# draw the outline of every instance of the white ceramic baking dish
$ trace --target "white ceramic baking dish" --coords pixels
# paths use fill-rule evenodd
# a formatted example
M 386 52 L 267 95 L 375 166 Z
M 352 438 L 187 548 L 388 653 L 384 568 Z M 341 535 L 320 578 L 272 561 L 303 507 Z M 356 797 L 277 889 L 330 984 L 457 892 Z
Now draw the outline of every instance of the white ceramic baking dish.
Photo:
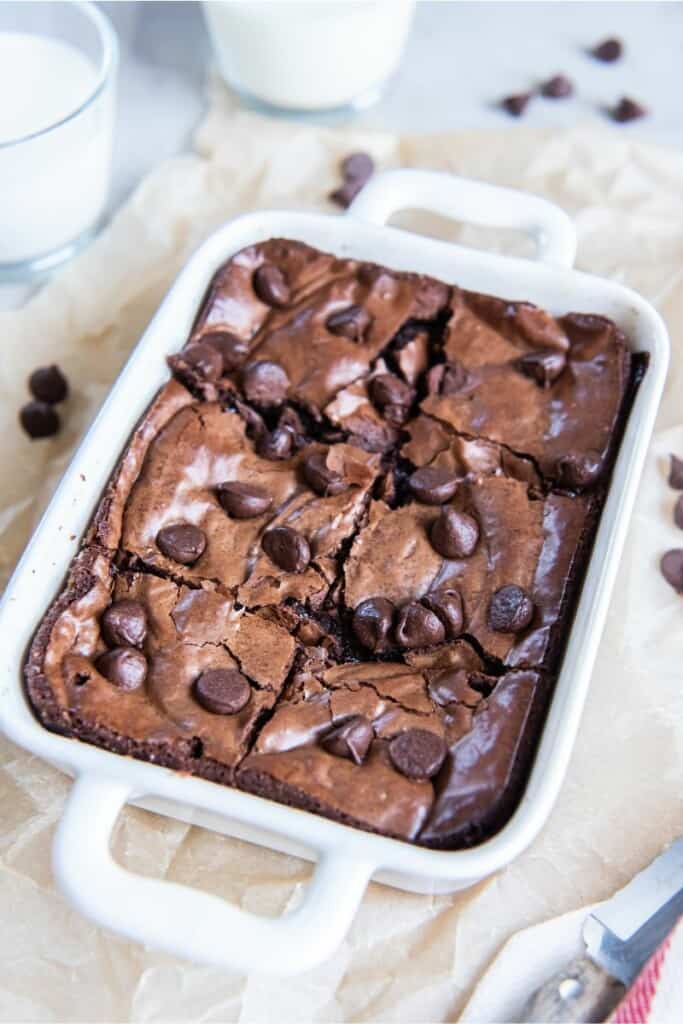
M 547 818 L 567 769 L 666 372 L 669 344 L 663 321 L 644 300 L 620 285 L 571 270 L 576 243 L 570 221 L 559 209 L 537 197 L 429 172 L 402 170 L 380 175 L 365 188 L 344 217 L 298 212 L 255 212 L 238 218 L 217 231 L 188 262 L 141 339 L 72 462 L 12 578 L 0 610 L 3 657 L 0 672 L 0 727 L 7 737 L 76 777 L 54 843 L 53 871 L 63 891 L 82 912 L 98 923 L 136 940 L 208 964 L 289 974 L 309 969 L 332 954 L 349 927 L 370 878 L 414 892 L 442 892 L 466 887 L 504 866 L 531 842 Z M 478 847 L 452 852 L 434 851 L 350 828 L 309 813 L 49 733 L 35 720 L 24 694 L 21 671 L 26 649 L 41 616 L 59 590 L 82 533 L 130 432 L 168 373 L 164 357 L 183 345 L 210 279 L 219 265 L 245 246 L 276 236 L 297 239 L 344 257 L 353 256 L 405 270 L 425 272 L 470 289 L 532 301 L 558 313 L 574 310 L 602 313 L 619 323 L 634 349 L 650 353 L 650 363 L 628 421 L 560 673 L 532 771 L 520 805 L 505 828 Z M 120 810 L 127 802 L 318 861 L 301 905 L 278 919 L 260 918 L 201 891 L 128 873 L 112 859 L 109 840 Z M 397 210 L 420 208 L 470 222 L 523 230 L 537 241 L 538 261 L 504 258 L 385 226 Z

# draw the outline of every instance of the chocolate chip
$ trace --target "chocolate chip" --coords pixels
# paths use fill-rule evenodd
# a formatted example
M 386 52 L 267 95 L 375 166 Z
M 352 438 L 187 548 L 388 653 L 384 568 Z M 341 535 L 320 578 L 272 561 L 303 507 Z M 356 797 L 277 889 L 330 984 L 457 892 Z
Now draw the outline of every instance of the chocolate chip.
M 498 589 L 493 595 L 490 601 L 488 611 L 488 623 L 491 629 L 498 632 L 519 632 L 525 629 L 531 623 L 534 613 L 534 604 L 522 588 L 514 584 L 508 584 Z
M 455 473 L 443 467 L 427 466 L 417 470 L 409 477 L 408 482 L 410 489 L 419 502 L 429 505 L 440 505 L 450 500 L 455 494 L 458 483 L 458 478 Z
M 683 460 L 672 453 L 670 459 L 670 470 L 668 479 L 668 483 L 671 488 L 679 490 L 683 490 Z
M 675 525 L 681 529 L 683 529 L 683 495 L 679 497 L 675 505 L 674 510 L 673 517 Z
M 125 646 L 136 647 L 142 646 L 147 632 L 147 622 L 145 609 L 141 603 L 132 599 L 123 599 L 113 602 L 104 612 L 100 621 L 102 636 L 109 647 Z
M 326 328 L 332 334 L 345 337 L 355 342 L 361 342 L 373 318 L 359 305 L 351 305 L 330 315 L 326 322 Z
M 400 428 L 407 420 L 410 414 L 410 410 L 408 406 L 393 404 L 389 404 L 383 407 L 382 412 L 383 418 L 389 426 Z
M 369 389 L 371 398 L 376 407 L 381 411 L 388 406 L 392 406 L 404 408 L 409 408 L 413 401 L 415 396 L 414 390 L 395 374 L 383 373 L 372 378 L 369 383 Z
M 353 200 L 363 187 L 364 182 L 357 180 L 347 180 L 342 186 L 330 193 L 329 198 L 336 204 L 344 208 L 348 208 Z
M 50 404 L 56 404 L 63 401 L 67 397 L 68 391 L 68 381 L 57 365 L 53 364 L 45 367 L 38 368 L 30 375 L 28 384 L 30 392 L 38 400 Z
M 514 94 L 506 97 L 501 101 L 501 105 L 511 116 L 519 117 L 523 114 L 532 97 L 531 93 L 524 93 L 520 94 Z
M 346 180 L 359 180 L 365 183 L 370 178 L 374 171 L 374 162 L 371 156 L 366 152 L 359 151 L 351 154 L 344 159 L 341 164 L 342 177 Z
M 273 307 L 284 307 L 290 302 L 291 292 L 282 270 L 274 264 L 265 263 L 254 272 L 253 279 L 253 285 L 256 295 L 266 304 Z
M 573 490 L 578 489 L 584 489 L 594 484 L 600 476 L 603 466 L 603 461 L 599 453 L 590 450 L 584 453 L 569 453 L 561 457 L 558 461 L 556 467 L 557 480 L 559 485 Z
M 333 496 L 341 493 L 348 489 L 349 483 L 341 474 L 329 468 L 327 464 L 327 452 L 316 451 L 308 455 L 303 464 L 303 471 L 307 484 L 318 494 L 324 496 Z
M 262 547 L 270 559 L 279 567 L 287 572 L 302 573 L 307 567 L 311 558 L 311 550 L 307 540 L 300 532 L 285 526 L 279 526 L 266 531 L 262 538 Z
M 430 538 L 432 545 L 439 555 L 451 559 L 469 557 L 475 550 L 479 537 L 479 525 L 476 519 L 465 513 L 459 512 L 451 507 L 445 507 L 432 525 L 430 532 Z
M 442 643 L 445 639 L 446 633 L 443 623 L 437 615 L 422 604 L 415 602 L 411 602 L 399 610 L 395 631 L 395 637 L 400 646 L 407 648 L 420 648 Z
M 191 523 L 180 523 L 161 528 L 156 537 L 156 543 L 162 553 L 167 557 L 183 565 L 191 565 L 199 559 L 206 547 L 206 536 L 201 529 Z
M 470 682 L 471 678 L 470 673 L 463 669 L 448 669 L 431 678 L 428 684 L 428 693 L 430 697 L 437 705 L 444 707 L 456 703 L 475 705 L 482 699 L 482 693 L 473 687 Z
M 362 646 L 373 652 L 379 652 L 385 649 L 392 625 L 395 610 L 393 604 L 387 599 L 383 597 L 373 597 L 363 601 L 355 608 L 352 621 L 352 629 L 357 639 Z
M 557 321 L 544 310 L 526 303 L 520 303 L 516 308 L 514 320 L 516 326 L 526 340 L 531 344 L 541 349 L 553 348 L 565 352 L 569 349 L 569 341 L 565 333 Z
M 280 405 L 286 397 L 290 382 L 287 373 L 279 364 L 269 361 L 258 361 L 246 367 L 242 375 L 242 388 L 247 399 L 255 404 L 266 407 Z
M 406 777 L 415 780 L 426 780 L 436 775 L 444 762 L 447 752 L 445 741 L 435 733 L 425 729 L 413 728 L 400 733 L 392 739 L 389 745 L 389 756 L 395 768 Z
M 144 684 L 147 674 L 147 661 L 144 655 L 137 649 L 125 646 L 121 646 L 106 652 L 98 657 L 95 663 L 98 672 L 110 682 L 125 691 L 132 691 L 138 689 Z
M 566 365 L 566 358 L 563 352 L 553 349 L 540 349 L 525 354 L 516 361 L 515 365 L 522 373 L 536 381 L 539 385 L 546 387 L 560 376 Z
M 543 96 L 547 98 L 564 98 L 570 96 L 574 91 L 572 82 L 565 76 L 560 74 L 552 77 L 542 84 L 540 91 Z
M 251 697 L 251 687 L 248 680 L 236 669 L 217 668 L 204 671 L 195 681 L 193 688 L 195 699 L 208 712 L 220 715 L 235 715 L 248 704 Z
M 462 364 L 453 361 L 448 363 L 435 365 L 428 371 L 426 379 L 428 394 L 448 395 L 454 394 L 464 389 L 469 382 L 470 376 Z
M 256 485 L 234 481 L 217 484 L 216 491 L 220 503 L 229 516 L 236 519 L 251 519 L 262 515 L 272 506 L 272 497 L 266 490 Z
M 679 593 L 683 593 L 683 549 L 671 549 L 662 556 L 660 563 L 661 572 L 666 581 Z
M 356 765 L 362 765 L 374 737 L 372 725 L 364 715 L 354 715 L 325 735 L 321 743 L 322 747 L 331 754 L 352 760 Z
M 612 322 L 605 317 L 596 314 L 574 313 L 565 314 L 561 319 L 562 325 L 568 329 L 571 336 L 576 335 L 582 336 L 586 335 L 590 336 L 594 336 L 608 329 L 612 326 Z
M 464 621 L 463 604 L 460 592 L 454 588 L 442 588 L 427 594 L 421 599 L 421 603 L 439 617 L 445 628 L 447 639 L 455 639 L 463 630 Z
M 644 117 L 648 112 L 646 108 L 636 101 L 628 97 L 622 97 L 615 107 L 611 108 L 610 115 L 613 120 L 620 123 L 626 123 Z
M 249 344 L 229 331 L 213 331 L 202 335 L 202 344 L 208 345 L 220 354 L 223 364 L 223 372 L 228 373 L 237 369 L 245 360 L 249 352 Z
M 262 457 L 272 461 L 278 461 L 290 458 L 295 450 L 295 436 L 290 427 L 278 427 L 274 430 L 264 433 L 258 440 L 256 444 L 256 451 Z
M 617 38 L 612 37 L 605 40 L 593 48 L 590 52 L 597 59 L 603 62 L 613 62 L 617 60 L 622 56 L 623 48 L 621 41 Z
M 200 342 L 191 345 L 170 359 L 172 369 L 184 370 L 189 369 L 199 375 L 204 379 L 213 381 L 219 379 L 223 370 L 223 357 L 211 344 Z
M 21 408 L 19 415 L 20 424 L 31 439 L 39 439 L 54 436 L 60 429 L 60 419 L 55 409 L 50 405 L 41 401 L 30 401 Z

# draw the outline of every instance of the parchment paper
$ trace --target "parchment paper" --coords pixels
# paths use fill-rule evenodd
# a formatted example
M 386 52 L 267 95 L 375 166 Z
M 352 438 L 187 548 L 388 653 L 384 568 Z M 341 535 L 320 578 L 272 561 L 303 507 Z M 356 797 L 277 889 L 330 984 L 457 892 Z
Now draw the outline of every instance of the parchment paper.
M 681 785 L 683 762 L 683 601 L 661 580 L 656 566 L 662 550 L 683 543 L 670 518 L 675 493 L 666 488 L 667 454 L 683 447 L 683 154 L 633 142 L 629 130 L 585 129 L 553 134 L 520 128 L 493 133 L 407 138 L 322 130 L 308 125 L 273 122 L 233 108 L 224 91 L 215 87 L 209 114 L 197 135 L 195 152 L 163 164 L 144 182 L 103 235 L 21 311 L 0 315 L 0 572 L 9 574 L 66 462 L 130 350 L 184 260 L 214 227 L 244 209 L 271 206 L 332 209 L 325 197 L 337 180 L 337 160 L 353 149 L 368 148 L 382 167 L 400 165 L 445 169 L 542 193 L 567 208 L 579 229 L 579 266 L 630 284 L 658 306 L 669 323 L 674 349 L 673 366 L 569 775 L 550 821 L 531 849 L 497 877 L 461 895 L 427 898 L 372 885 L 346 943 L 327 965 L 287 982 L 210 970 L 137 947 L 92 927 L 65 903 L 52 883 L 48 850 L 69 782 L 45 764 L 0 740 L 0 1018 L 4 1021 L 274 1021 L 455 1021 L 475 981 L 507 937 L 519 929 L 608 896 L 683 828 Z M 130 868 L 207 888 L 259 912 L 280 912 L 295 896 L 311 870 L 302 862 L 130 808 L 122 816 L 116 840 L 117 854 Z M 26 400 L 26 376 L 35 366 L 54 360 L 68 373 L 74 392 L 64 409 L 65 428 L 55 440 L 30 443 L 16 425 L 17 408 Z M 509 246 L 511 240 L 425 218 L 416 225 L 476 244 Z

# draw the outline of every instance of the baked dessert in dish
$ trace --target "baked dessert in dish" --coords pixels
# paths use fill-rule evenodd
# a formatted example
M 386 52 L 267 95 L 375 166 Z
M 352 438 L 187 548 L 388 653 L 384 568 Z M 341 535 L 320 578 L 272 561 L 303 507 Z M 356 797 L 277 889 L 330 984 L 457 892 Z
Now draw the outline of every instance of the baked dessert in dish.
M 185 348 L 169 359 L 171 375 L 137 426 L 96 510 L 66 583 L 35 634 L 24 668 L 28 698 L 44 726 L 65 735 L 331 817 L 343 823 L 432 847 L 454 848 L 479 842 L 504 824 L 520 798 L 559 665 L 629 405 L 646 366 L 613 323 L 598 315 L 570 312 L 558 319 L 531 304 L 474 294 L 433 279 L 321 253 L 301 243 L 275 239 L 234 255 L 215 275 Z

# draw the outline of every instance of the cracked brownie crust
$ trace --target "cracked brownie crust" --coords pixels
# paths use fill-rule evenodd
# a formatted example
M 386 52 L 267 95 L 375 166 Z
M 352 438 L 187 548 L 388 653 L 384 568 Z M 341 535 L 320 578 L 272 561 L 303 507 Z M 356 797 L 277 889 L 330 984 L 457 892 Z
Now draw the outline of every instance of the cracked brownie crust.
M 65 586 L 37 630 L 24 667 L 28 696 L 43 725 L 62 734 L 331 817 L 346 824 L 434 847 L 454 848 L 479 842 L 504 824 L 519 800 L 559 663 L 629 403 L 645 366 L 611 321 L 574 312 L 557 319 L 530 304 L 468 293 L 427 277 L 337 258 L 287 240 L 272 240 L 237 253 L 215 276 L 185 348 L 169 360 L 172 374 L 134 431 L 97 509 Z

